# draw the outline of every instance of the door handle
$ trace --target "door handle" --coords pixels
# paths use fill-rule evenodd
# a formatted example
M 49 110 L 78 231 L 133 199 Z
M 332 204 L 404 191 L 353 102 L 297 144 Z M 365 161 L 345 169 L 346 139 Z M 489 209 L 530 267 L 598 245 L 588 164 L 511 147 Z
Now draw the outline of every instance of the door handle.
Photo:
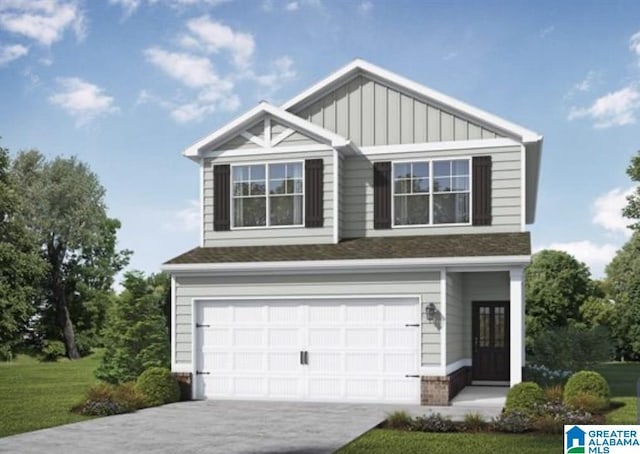
M 477 352 L 478 350 L 479 341 L 478 337 L 474 337 L 474 351 Z
M 300 351 L 300 365 L 304 365 L 305 364 L 304 361 L 304 352 L 302 351 Z
M 307 365 L 309 364 L 308 359 L 308 351 L 304 351 L 303 354 L 304 352 L 304 364 Z

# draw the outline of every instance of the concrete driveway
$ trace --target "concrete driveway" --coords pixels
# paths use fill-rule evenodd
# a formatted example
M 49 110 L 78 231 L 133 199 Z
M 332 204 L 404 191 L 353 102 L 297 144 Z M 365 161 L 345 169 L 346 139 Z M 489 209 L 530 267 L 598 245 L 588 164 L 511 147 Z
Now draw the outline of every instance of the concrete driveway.
M 130 414 L 107 417 L 8 437 L 0 439 L 0 452 L 29 454 L 56 453 L 106 453 L 110 454 L 141 453 L 277 453 L 281 454 L 306 453 L 312 454 L 331 453 L 381 422 L 386 414 L 403 406 L 355 404 L 337 404 L 240 401 L 197 401 L 179 403 L 143 410 Z M 412 408 L 416 413 L 424 413 L 419 406 Z

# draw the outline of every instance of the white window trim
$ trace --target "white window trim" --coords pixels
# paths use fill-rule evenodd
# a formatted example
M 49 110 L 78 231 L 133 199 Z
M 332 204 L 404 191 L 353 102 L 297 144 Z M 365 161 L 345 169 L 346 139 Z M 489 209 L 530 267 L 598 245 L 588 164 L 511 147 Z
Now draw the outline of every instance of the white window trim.
M 392 228 L 396 229 L 417 228 L 430 228 L 462 226 L 473 226 L 473 160 L 471 156 L 455 156 L 457 157 L 437 158 L 429 158 L 423 159 L 417 158 L 410 158 L 392 161 L 391 178 L 391 208 Z M 452 161 L 454 160 L 467 160 L 469 164 L 469 221 L 465 223 L 433 223 L 433 167 L 433 163 L 439 161 Z M 409 224 L 395 225 L 395 185 L 394 170 L 396 164 L 413 163 L 415 162 L 426 162 L 429 166 L 429 192 L 420 194 L 429 194 L 429 219 L 432 223 L 424 224 Z M 454 193 L 465 193 L 462 191 L 457 191 Z
M 230 202 L 230 230 L 247 230 L 301 228 L 305 226 L 305 198 L 306 194 L 305 179 L 305 160 L 285 160 L 281 161 L 242 162 L 242 163 L 230 164 L 230 176 L 229 180 L 230 188 L 229 192 Z M 269 225 L 270 218 L 269 173 L 269 166 L 280 164 L 301 164 L 302 170 L 302 224 L 280 225 Z M 257 166 L 258 165 L 265 165 L 265 187 L 266 209 L 266 224 L 263 226 L 234 226 L 234 202 L 235 198 L 233 194 L 233 167 Z

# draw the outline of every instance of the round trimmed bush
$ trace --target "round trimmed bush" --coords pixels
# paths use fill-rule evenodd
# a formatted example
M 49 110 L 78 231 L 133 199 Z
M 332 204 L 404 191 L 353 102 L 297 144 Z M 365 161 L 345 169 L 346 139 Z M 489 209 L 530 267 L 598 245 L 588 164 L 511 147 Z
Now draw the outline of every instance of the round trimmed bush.
M 537 384 L 533 382 L 522 382 L 512 387 L 508 392 L 504 409 L 505 413 L 510 413 L 516 411 L 523 414 L 532 414 L 536 411 L 536 407 L 545 403 L 546 401 L 545 394 L 542 388 Z
M 579 371 L 570 377 L 565 386 L 563 395 L 565 403 L 576 408 L 580 408 L 589 411 L 599 411 L 609 406 L 610 390 L 607 382 L 602 375 L 593 371 Z
M 152 367 L 145 370 L 138 378 L 136 382 L 136 388 L 144 397 L 147 403 L 151 406 L 155 406 L 178 401 L 180 396 L 180 392 L 178 382 L 171 373 L 169 369 L 160 367 Z

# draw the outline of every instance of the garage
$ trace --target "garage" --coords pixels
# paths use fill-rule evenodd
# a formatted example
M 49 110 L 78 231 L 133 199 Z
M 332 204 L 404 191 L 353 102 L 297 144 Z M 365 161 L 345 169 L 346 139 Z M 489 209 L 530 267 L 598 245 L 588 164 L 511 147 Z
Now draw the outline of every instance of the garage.
M 375 298 L 333 297 L 327 298 L 206 299 L 194 301 L 195 387 L 195 397 L 211 399 L 243 399 L 360 402 L 420 403 L 420 382 L 418 375 L 420 360 L 420 306 L 418 297 Z

